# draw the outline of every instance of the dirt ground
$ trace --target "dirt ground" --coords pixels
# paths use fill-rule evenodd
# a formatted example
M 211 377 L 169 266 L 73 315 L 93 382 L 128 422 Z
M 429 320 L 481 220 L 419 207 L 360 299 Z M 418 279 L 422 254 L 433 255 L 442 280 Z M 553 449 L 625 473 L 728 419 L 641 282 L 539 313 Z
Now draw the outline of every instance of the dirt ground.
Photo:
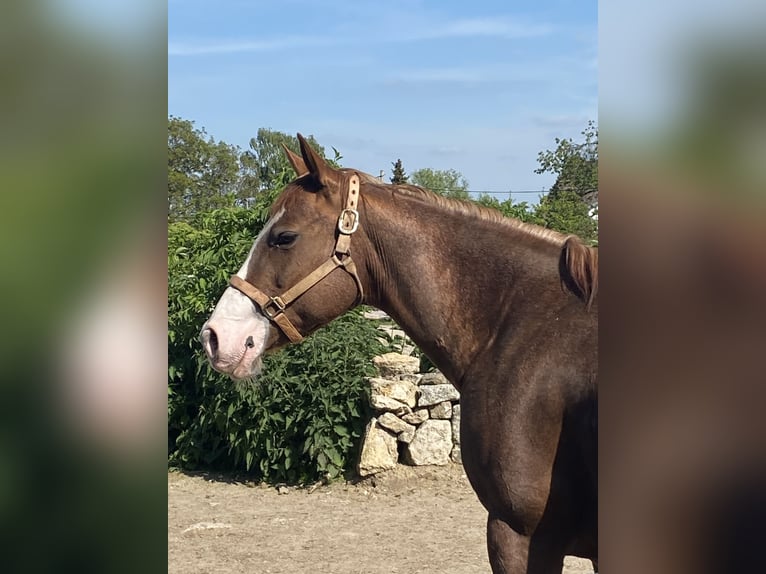
M 284 574 L 309 573 L 354 574 L 477 574 L 490 572 L 485 547 L 485 513 L 468 483 L 460 465 L 443 467 L 398 467 L 394 470 L 354 484 L 342 483 L 306 488 L 275 488 L 229 477 L 206 474 L 188 474 L 172 471 L 168 475 L 168 572 L 172 574 L 215 573 Z M 568 574 L 585 574 L 593 571 L 589 561 L 567 557 L 564 570 Z

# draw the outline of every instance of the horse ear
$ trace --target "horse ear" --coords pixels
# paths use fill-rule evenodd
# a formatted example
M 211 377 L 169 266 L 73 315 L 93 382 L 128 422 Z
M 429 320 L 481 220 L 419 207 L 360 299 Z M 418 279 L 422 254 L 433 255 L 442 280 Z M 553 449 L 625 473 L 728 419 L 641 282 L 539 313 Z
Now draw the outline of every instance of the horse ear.
M 281 143 L 282 147 L 286 155 L 289 162 L 296 173 L 297 176 L 300 177 L 308 173 L 309 170 L 301 156 L 297 155 L 288 148 L 285 143 Z
M 324 158 L 313 149 L 302 135 L 298 132 L 297 137 L 299 141 L 302 157 L 308 171 L 316 180 L 321 185 L 329 188 L 338 182 L 337 171 L 328 164 Z

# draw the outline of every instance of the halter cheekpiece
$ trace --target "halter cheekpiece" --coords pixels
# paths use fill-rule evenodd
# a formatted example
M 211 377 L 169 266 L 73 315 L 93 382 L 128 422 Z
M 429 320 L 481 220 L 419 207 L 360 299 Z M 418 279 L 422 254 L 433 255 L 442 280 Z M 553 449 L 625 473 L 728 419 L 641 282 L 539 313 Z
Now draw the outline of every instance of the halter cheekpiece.
M 360 176 L 355 173 L 349 179 L 348 192 L 345 207 L 340 213 L 337 224 L 338 236 L 332 253 L 326 261 L 304 278 L 280 295 L 270 297 L 253 285 L 237 275 L 230 277 L 230 285 L 255 302 L 265 317 L 272 321 L 294 344 L 304 338 L 287 316 L 285 312 L 290 305 L 337 268 L 342 268 L 354 278 L 357 286 L 357 302 L 361 302 L 364 295 L 362 284 L 357 272 L 356 266 L 350 255 L 350 247 L 351 235 L 358 230 L 359 214 L 357 208 L 360 190 Z

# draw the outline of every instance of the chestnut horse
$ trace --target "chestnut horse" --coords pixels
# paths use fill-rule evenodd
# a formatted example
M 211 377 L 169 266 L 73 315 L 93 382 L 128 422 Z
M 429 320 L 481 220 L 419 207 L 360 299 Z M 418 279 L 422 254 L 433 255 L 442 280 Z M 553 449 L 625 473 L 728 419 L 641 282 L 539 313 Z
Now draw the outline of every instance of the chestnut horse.
M 461 433 L 463 465 L 477 496 L 488 512 L 487 539 L 489 558 L 494 573 L 560 573 L 565 554 L 597 559 L 597 381 L 598 252 L 571 236 L 516 221 L 475 205 L 441 197 L 415 186 L 383 184 L 373 177 L 351 169 L 334 169 L 299 136 L 301 155 L 285 150 L 298 178 L 288 185 L 273 205 L 270 218 L 201 332 L 201 340 L 213 368 L 236 379 L 256 377 L 263 354 L 306 336 L 358 304 L 372 305 L 389 313 L 461 393 Z

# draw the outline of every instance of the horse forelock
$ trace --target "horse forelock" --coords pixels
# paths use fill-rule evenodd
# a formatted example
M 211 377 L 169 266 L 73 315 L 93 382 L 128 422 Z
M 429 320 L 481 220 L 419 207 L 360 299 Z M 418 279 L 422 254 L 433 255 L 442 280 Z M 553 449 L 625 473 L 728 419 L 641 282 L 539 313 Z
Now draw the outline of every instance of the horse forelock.
M 287 185 L 284 189 L 278 196 L 270 208 L 270 215 L 272 216 L 278 212 L 282 207 L 287 207 L 292 203 L 299 200 L 301 192 L 315 193 L 320 191 L 322 187 L 311 174 L 306 174 L 297 178 Z M 359 175 L 361 182 L 366 183 L 380 183 L 379 179 L 367 173 L 347 168 L 342 168 L 335 171 L 339 176 L 337 180 L 340 198 L 339 205 L 345 203 L 348 191 L 347 187 L 350 177 L 355 173 Z
M 277 197 L 270 208 L 270 217 L 279 212 L 281 208 L 286 208 L 298 200 L 300 192 L 317 192 L 320 188 L 315 179 L 307 174 L 297 178 L 288 184 Z

